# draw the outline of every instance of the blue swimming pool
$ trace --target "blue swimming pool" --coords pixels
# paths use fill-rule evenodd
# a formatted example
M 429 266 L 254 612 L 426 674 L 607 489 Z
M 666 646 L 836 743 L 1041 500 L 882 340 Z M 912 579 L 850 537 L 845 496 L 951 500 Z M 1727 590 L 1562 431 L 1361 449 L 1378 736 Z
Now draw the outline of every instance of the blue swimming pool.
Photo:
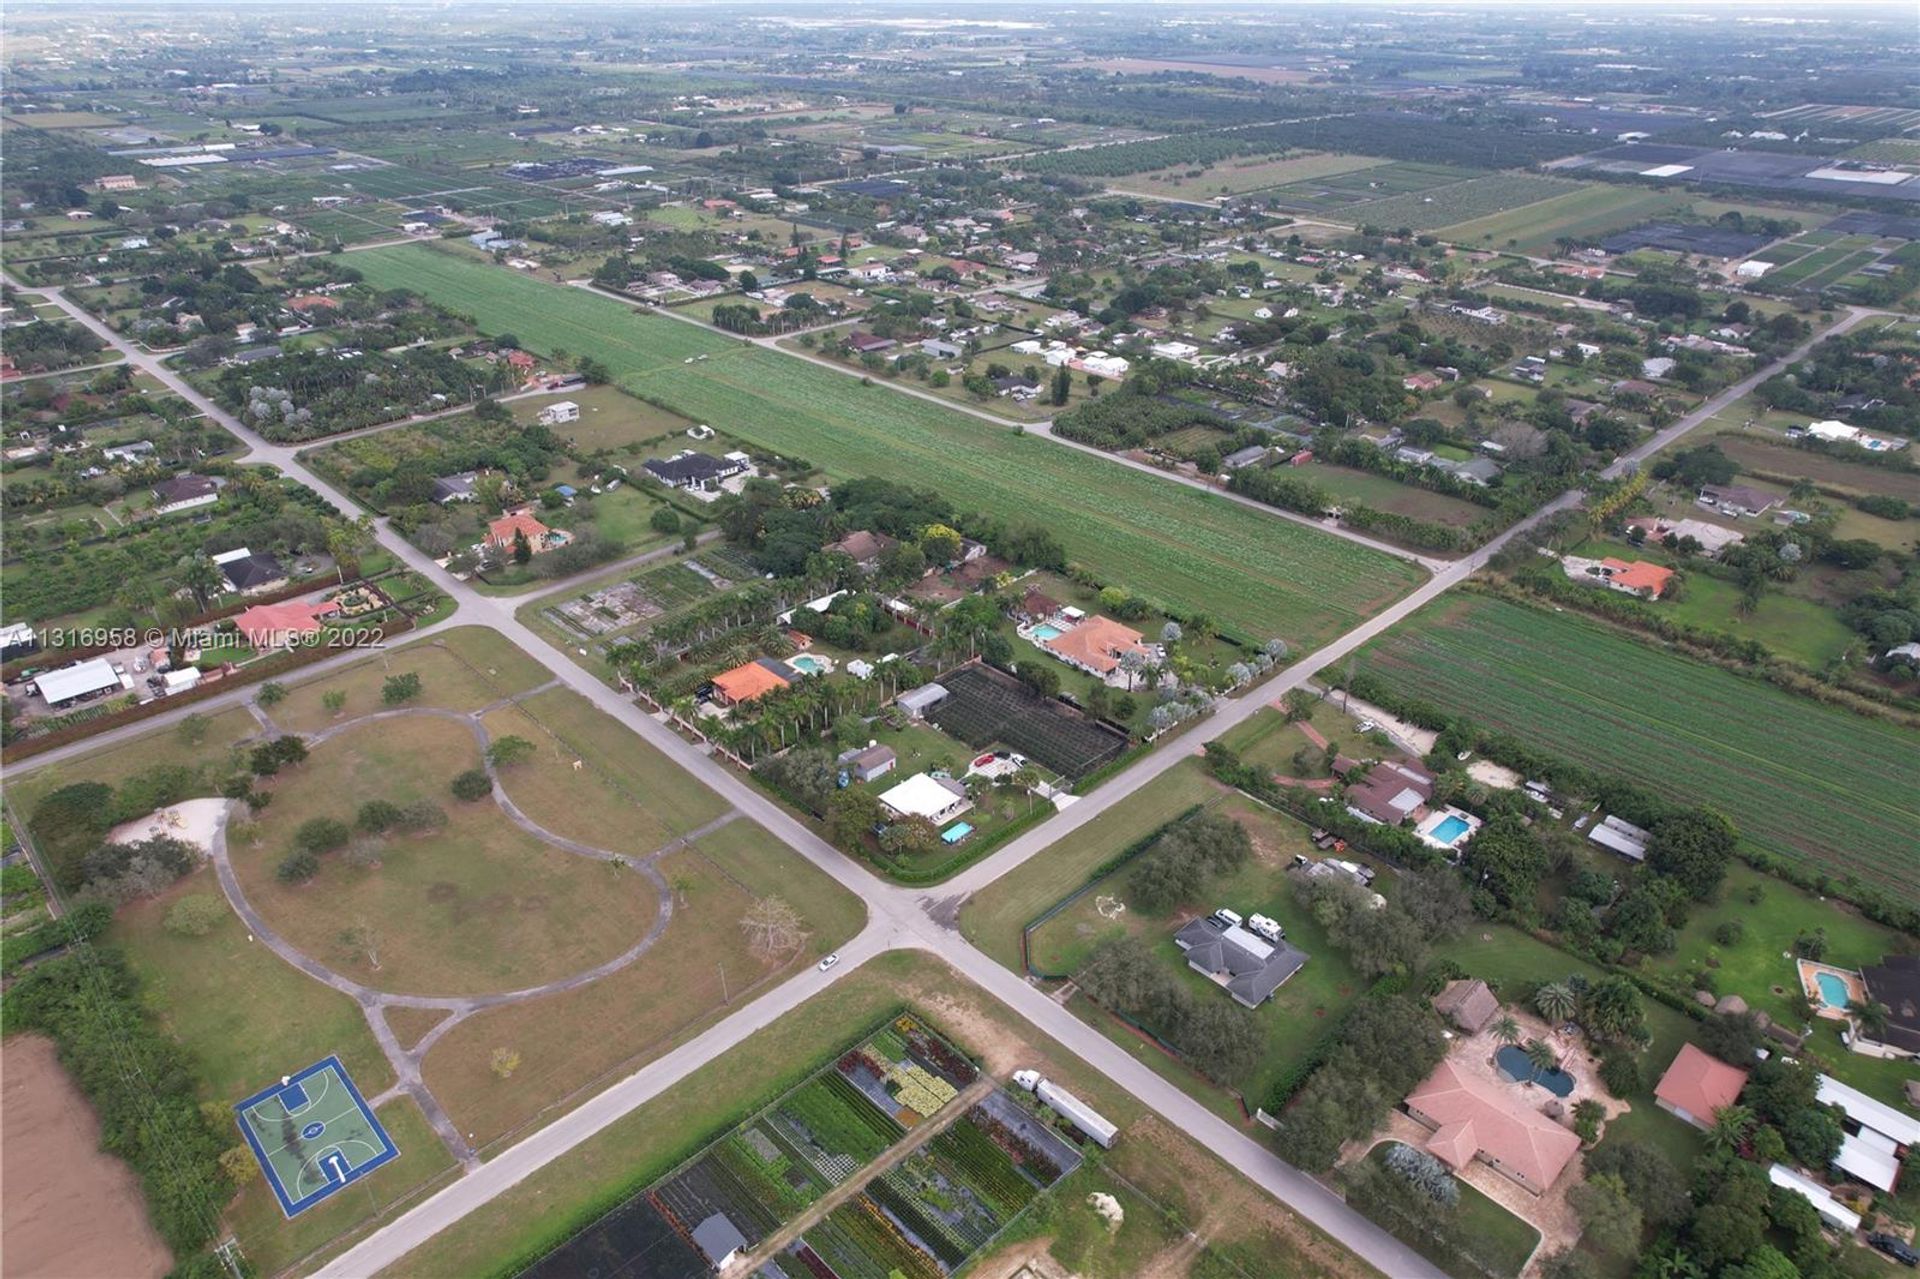
M 1043 623 L 1032 628 L 1030 634 L 1035 641 L 1047 641 L 1057 638 L 1064 633 L 1061 628 L 1049 624 Z
M 1821 1001 L 1826 1007 L 1843 1010 L 1849 1007 L 1851 1000 L 1851 992 L 1849 984 L 1841 975 L 1832 972 L 1817 971 L 1814 975 Z
M 819 675 L 828 669 L 827 665 L 818 658 L 808 654 L 799 654 L 788 659 L 787 664 L 801 673 L 811 675 Z
M 1541 1070 L 1534 1065 L 1523 1049 L 1516 1045 L 1506 1045 L 1497 1050 L 1496 1060 L 1503 1074 L 1516 1082 L 1539 1084 L 1558 1097 L 1564 1098 L 1572 1092 L 1576 1081 L 1568 1072 L 1559 1069 Z
M 1450 846 L 1470 830 L 1469 823 L 1458 816 L 1449 814 L 1430 831 L 1431 836 L 1442 843 Z
M 949 845 L 956 844 L 972 833 L 974 829 L 971 824 L 963 821 L 957 823 L 942 833 L 942 842 Z

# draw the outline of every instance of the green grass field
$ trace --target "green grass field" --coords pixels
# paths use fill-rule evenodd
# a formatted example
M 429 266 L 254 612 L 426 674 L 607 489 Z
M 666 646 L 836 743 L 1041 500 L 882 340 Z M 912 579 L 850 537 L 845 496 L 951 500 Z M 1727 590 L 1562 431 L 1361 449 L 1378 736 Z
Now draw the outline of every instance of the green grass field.
M 1497 214 L 1577 191 L 1561 180 L 1519 173 L 1501 173 L 1471 179 L 1424 192 L 1399 195 L 1367 204 L 1361 214 L 1366 222 L 1389 228 L 1406 227 L 1425 229 Z
M 379 288 L 410 287 L 472 316 L 485 331 L 511 331 L 537 350 L 559 346 L 603 359 L 627 388 L 749 442 L 806 459 L 835 476 L 874 475 L 935 488 L 961 507 L 1009 521 L 1039 521 L 1054 530 L 1070 556 L 1109 580 L 1186 613 L 1205 612 L 1251 639 L 1281 636 L 1299 648 L 1315 646 L 1413 586 L 1418 570 L 1400 561 L 1098 458 L 1003 429 L 926 401 L 874 387 L 800 359 L 727 341 L 689 325 L 637 313 L 617 301 L 547 285 L 481 264 L 412 247 L 364 253 L 356 263 Z M 714 358 L 684 364 L 701 352 Z
M 1920 733 L 1839 710 L 1670 653 L 1575 617 L 1471 595 L 1430 607 L 1364 651 L 1365 668 L 1400 691 L 1584 765 L 1621 775 L 1679 802 L 1711 805 L 1729 814 L 1752 847 L 1841 876 L 1851 875 L 1897 892 L 1920 894 L 1920 867 L 1913 856 L 1913 831 L 1920 822 L 1920 791 L 1911 784 Z
M 1522 252 L 1537 254 L 1552 251 L 1558 238 L 1594 239 L 1680 207 L 1685 203 L 1669 195 L 1629 186 L 1585 186 L 1524 206 L 1440 227 L 1437 233 L 1445 240 L 1470 245 L 1490 244 L 1497 247 L 1513 246 Z

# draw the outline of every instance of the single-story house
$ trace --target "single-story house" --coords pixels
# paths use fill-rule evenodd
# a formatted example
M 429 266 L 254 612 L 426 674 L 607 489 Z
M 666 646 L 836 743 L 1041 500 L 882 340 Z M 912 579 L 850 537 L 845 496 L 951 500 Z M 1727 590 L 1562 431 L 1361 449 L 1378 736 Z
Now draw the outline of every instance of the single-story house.
M 1041 641 L 1041 646 L 1068 665 L 1103 678 L 1121 667 L 1123 658 L 1130 653 L 1146 654 L 1142 633 L 1104 616 L 1094 615 L 1052 638 Z
M 289 576 L 276 557 L 267 553 L 254 553 L 244 548 L 213 556 L 213 563 L 218 566 L 231 589 L 244 595 L 267 591 L 286 584 Z
M 118 691 L 130 685 L 105 657 L 100 657 L 76 663 L 38 676 L 32 681 L 36 691 L 51 707 L 56 708 L 111 690 Z
M 1432 1001 L 1434 1008 L 1466 1034 L 1478 1034 L 1499 1015 L 1500 1004 L 1485 981 L 1477 979 L 1458 979 L 1449 982 Z
M 748 469 L 748 462 L 741 457 L 716 458 L 693 450 L 684 450 L 668 459 L 651 459 L 643 463 L 643 468 L 649 475 L 670 487 L 692 491 L 712 491 L 724 480 L 743 473 Z
M 861 529 L 823 547 L 826 552 L 843 554 L 852 559 L 861 571 L 870 573 L 876 570 L 883 555 L 898 545 L 898 540 L 886 534 Z
M 881 806 L 896 818 L 919 817 L 940 825 L 973 807 L 963 783 L 951 778 L 937 778 L 925 773 L 919 773 L 895 785 L 880 796 Z
M 160 515 L 211 505 L 218 501 L 219 491 L 216 482 L 208 477 L 193 475 L 179 475 L 156 483 L 151 490 L 155 502 L 150 513 Z
M 102 458 L 109 462 L 138 463 L 154 456 L 156 452 L 156 445 L 150 440 L 142 440 L 116 446 L 110 446 L 102 449 Z
M 537 418 L 540 425 L 551 426 L 579 420 L 581 412 L 579 405 L 572 401 L 560 401 L 548 405 L 540 409 Z
M 877 353 L 891 349 L 897 344 L 895 340 L 868 333 L 853 331 L 846 340 L 848 346 L 857 354 Z
M 1716 1111 L 1734 1103 L 1747 1081 L 1748 1072 L 1721 1061 L 1690 1042 L 1684 1044 L 1655 1087 L 1657 1106 L 1683 1121 L 1703 1130 L 1712 1128 Z
M 1357 781 L 1349 780 L 1345 798 L 1347 811 L 1360 819 L 1378 824 L 1397 826 L 1418 813 L 1432 797 L 1435 779 L 1431 773 L 1413 764 L 1396 760 L 1386 760 L 1377 764 Z
M 1660 599 L 1673 575 L 1673 570 L 1649 562 L 1621 560 L 1612 556 L 1601 559 L 1602 577 L 1611 589 L 1653 600 Z
M 1876 1038 L 1865 1036 L 1856 1028 L 1855 1039 L 1875 1043 L 1891 1055 L 1909 1057 L 1920 1056 L 1920 955 L 1888 955 L 1880 964 L 1863 966 L 1860 971 L 1869 999 L 1887 1007 L 1886 1027 Z
M 1591 828 L 1588 836 L 1590 840 L 1634 862 L 1644 862 L 1652 837 L 1651 832 L 1619 817 L 1609 814 Z
M 1482 487 L 1489 485 L 1503 473 L 1497 463 L 1488 458 L 1481 457 L 1458 463 L 1448 468 L 1448 472 L 1455 478 L 1463 482 Z
M 776 659 L 761 658 L 716 675 L 712 681 L 714 700 L 725 707 L 753 701 L 772 692 L 789 687 L 798 676 L 792 669 Z
M 1443 379 L 1433 372 L 1422 371 L 1402 377 L 1403 388 L 1409 392 L 1423 393 L 1437 389 L 1443 384 Z
M 1843 1113 L 1843 1143 L 1833 1165 L 1850 1176 L 1884 1191 L 1891 1191 L 1897 1181 L 1904 1157 L 1920 1145 L 1920 1119 L 1902 1112 L 1824 1074 L 1819 1077 L 1816 1099 L 1820 1105 L 1838 1107 Z
M 845 768 L 852 779 L 859 782 L 868 782 L 893 770 L 897 762 L 896 752 L 890 747 L 870 742 L 866 747 L 845 751 L 837 757 L 837 762 Z
M 1781 500 L 1778 496 L 1743 485 L 1708 485 L 1703 487 L 1698 498 L 1699 504 L 1717 509 L 1726 514 L 1737 516 L 1759 516 L 1779 505 Z
M 511 553 L 515 546 L 517 534 L 524 537 L 532 553 L 537 555 L 566 544 L 569 539 L 564 531 L 552 529 L 525 510 L 505 514 L 489 523 L 485 542 L 486 546 L 499 553 Z
M 1248 1008 L 1257 1008 L 1273 995 L 1275 991 L 1303 967 L 1310 956 L 1284 941 L 1269 942 L 1239 925 L 1227 925 L 1213 918 L 1201 917 L 1189 921 L 1174 936 L 1175 945 L 1185 953 L 1189 967 L 1220 984 L 1235 1001 Z
M 1862 1222 L 1861 1216 L 1834 1199 L 1826 1188 L 1786 1165 L 1775 1163 L 1769 1169 L 1769 1179 L 1772 1184 L 1808 1200 L 1826 1225 L 1849 1235 L 1858 1231 Z
M 1703 553 L 1710 557 L 1717 556 L 1727 548 L 1744 541 L 1744 535 L 1736 530 L 1690 517 L 1670 520 L 1662 518 L 1645 518 L 1629 521 L 1629 529 L 1640 529 L 1645 538 L 1664 544 L 1670 536 L 1677 542 L 1682 539 L 1691 538 L 1698 543 Z
M 432 501 L 443 505 L 455 502 L 471 501 L 475 499 L 478 473 L 473 470 L 435 478 L 431 487 Z
M 894 704 L 914 719 L 923 719 L 927 713 L 947 700 L 950 695 L 949 690 L 937 682 L 930 682 L 898 695 Z
M 942 339 L 928 338 L 919 343 L 920 350 L 932 358 L 943 360 L 959 359 L 964 351 L 959 345 Z
M 253 648 L 262 649 L 290 646 L 305 636 L 317 633 L 322 628 L 320 619 L 339 613 L 339 605 L 332 601 L 313 602 L 288 601 L 279 603 L 252 606 L 233 618 L 239 631 Z
M 1578 1151 L 1581 1141 L 1573 1132 L 1531 1108 L 1529 1095 L 1517 1087 L 1503 1087 L 1465 1072 L 1450 1060 L 1444 1060 L 1405 1100 L 1407 1114 L 1432 1132 L 1426 1142 L 1427 1150 L 1457 1172 L 1478 1159 L 1535 1195 L 1546 1194 Z
M 1235 451 L 1222 458 L 1222 466 L 1227 470 L 1239 470 L 1259 463 L 1265 460 L 1269 452 L 1268 447 L 1261 445 L 1251 445 L 1245 448 Z

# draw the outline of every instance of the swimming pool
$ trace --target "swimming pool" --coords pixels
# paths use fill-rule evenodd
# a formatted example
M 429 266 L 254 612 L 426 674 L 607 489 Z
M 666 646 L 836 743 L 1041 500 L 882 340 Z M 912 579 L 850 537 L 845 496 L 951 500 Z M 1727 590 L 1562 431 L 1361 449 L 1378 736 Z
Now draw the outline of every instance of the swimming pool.
M 1828 971 L 1815 971 L 1814 978 L 1822 1004 L 1829 1008 L 1845 1010 L 1852 1001 L 1850 985 L 1844 977 L 1836 973 Z
M 942 842 L 949 845 L 956 844 L 972 833 L 974 829 L 971 824 L 963 821 L 957 823 L 942 833 Z
M 1572 1092 L 1575 1082 L 1572 1075 L 1562 1069 L 1541 1070 L 1534 1065 L 1523 1049 L 1516 1045 L 1505 1045 L 1497 1051 L 1496 1060 L 1501 1072 L 1515 1082 L 1539 1084 L 1558 1097 L 1564 1098 Z
M 804 674 L 811 675 L 820 675 L 829 669 L 825 662 L 818 658 L 808 654 L 800 654 L 788 659 L 787 664 L 794 669 Z
M 1468 822 L 1458 816 L 1449 814 L 1430 831 L 1435 839 L 1449 846 L 1470 830 Z
M 1044 623 L 1031 628 L 1030 637 L 1037 642 L 1048 641 L 1059 637 L 1064 633 L 1062 629 L 1051 624 Z

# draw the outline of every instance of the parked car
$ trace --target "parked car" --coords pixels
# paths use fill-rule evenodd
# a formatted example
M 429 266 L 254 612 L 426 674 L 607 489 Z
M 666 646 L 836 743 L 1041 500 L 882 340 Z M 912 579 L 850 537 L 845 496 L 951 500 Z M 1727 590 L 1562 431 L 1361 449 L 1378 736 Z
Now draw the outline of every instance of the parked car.
M 1357 723 L 1356 730 L 1361 733 L 1365 734 L 1373 732 L 1378 726 L 1375 720 L 1369 718 L 1363 718 Z
M 1244 922 L 1241 915 L 1234 911 L 1226 908 L 1219 908 L 1214 914 L 1214 918 L 1223 924 L 1231 926 L 1239 926 Z
M 819 962 L 818 969 L 824 973 L 834 967 L 838 963 L 840 958 L 836 952 L 829 955 Z
M 1920 1267 L 1920 1251 L 1906 1241 L 1890 1234 L 1880 1233 L 1866 1235 L 1866 1242 L 1872 1247 L 1898 1262 L 1910 1268 Z

